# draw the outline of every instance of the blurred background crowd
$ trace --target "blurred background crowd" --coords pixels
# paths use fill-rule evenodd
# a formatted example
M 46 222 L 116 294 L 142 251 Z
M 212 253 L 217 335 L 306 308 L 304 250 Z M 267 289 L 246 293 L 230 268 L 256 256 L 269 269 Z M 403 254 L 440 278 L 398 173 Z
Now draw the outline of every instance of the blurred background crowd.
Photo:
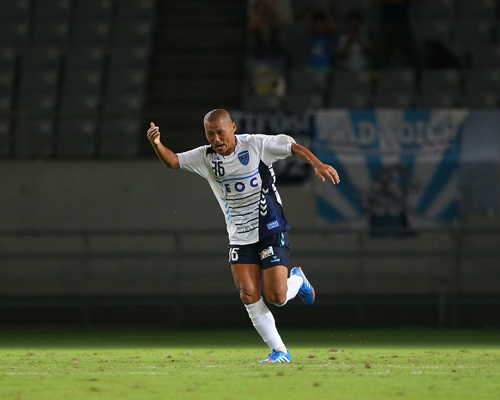
M 498 34 L 498 0 L 306 0 L 192 1 L 188 2 L 143 0 L 8 0 L 2 3 L 0 38 L 0 158 L 130 158 L 151 154 L 137 133 L 153 119 L 175 132 L 171 145 L 177 150 L 196 145 L 202 116 L 210 108 L 223 107 L 232 110 L 281 110 L 298 111 L 325 107 L 362 108 L 378 107 L 421 108 L 455 107 L 496 108 L 499 104 L 500 84 Z
M 459 107 L 490 108 L 498 105 L 497 1 L 489 0 L 470 1 L 464 0 L 360 0 L 348 1 L 294 0 L 256 0 L 249 3 L 248 39 L 249 45 L 247 72 L 249 93 L 244 96 L 244 107 L 249 108 L 278 108 L 301 109 L 309 107 L 418 107 L 422 108 Z

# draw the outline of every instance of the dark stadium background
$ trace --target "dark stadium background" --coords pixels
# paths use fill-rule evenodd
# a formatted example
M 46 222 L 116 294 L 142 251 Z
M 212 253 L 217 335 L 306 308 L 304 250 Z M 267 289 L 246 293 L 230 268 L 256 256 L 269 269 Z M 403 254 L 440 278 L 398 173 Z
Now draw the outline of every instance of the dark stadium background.
M 393 108 L 461 108 L 499 110 L 500 84 L 493 77 L 500 72 L 498 2 L 494 0 L 430 0 L 412 18 L 414 32 L 421 45 L 430 37 L 445 39 L 459 63 L 450 74 L 459 78 L 458 91 L 441 96 L 381 97 L 371 86 L 356 95 L 338 99 L 330 82 L 321 87 L 322 93 L 293 93 L 280 99 L 254 98 L 249 81 L 249 36 L 246 30 L 248 7 L 244 0 L 4 0 L 0 12 L 0 326 L 62 326 L 95 327 L 115 325 L 177 327 L 250 325 L 226 264 L 227 241 L 223 219 L 206 182 L 190 173 L 167 171 L 156 158 L 145 136 L 150 120 L 160 126 L 163 141 L 175 151 L 183 151 L 205 143 L 201 118 L 212 108 L 226 108 L 242 119 L 253 113 L 282 113 L 291 118 L 322 108 L 388 107 Z M 500 231 L 499 206 L 463 214 L 457 224 L 443 231 L 429 232 L 401 240 L 377 239 L 363 233 L 319 229 L 312 180 L 306 168 L 279 187 L 292 228 L 292 263 L 305 266 L 319 296 L 316 305 L 306 309 L 298 300 L 274 312 L 279 326 L 398 326 L 460 327 L 465 326 L 498 326 L 500 302 Z M 373 30 L 378 22 L 370 1 L 330 1 L 338 20 L 355 5 L 363 10 Z M 491 177 L 491 191 L 499 186 L 499 158 L 486 165 Z M 487 69 L 493 78 L 485 84 L 479 77 L 472 87 L 468 79 Z M 289 85 L 294 75 L 293 65 L 284 73 Z M 293 7 L 307 5 L 307 1 L 292 1 Z M 487 178 L 474 175 L 472 181 Z M 289 48 L 287 57 L 298 49 Z

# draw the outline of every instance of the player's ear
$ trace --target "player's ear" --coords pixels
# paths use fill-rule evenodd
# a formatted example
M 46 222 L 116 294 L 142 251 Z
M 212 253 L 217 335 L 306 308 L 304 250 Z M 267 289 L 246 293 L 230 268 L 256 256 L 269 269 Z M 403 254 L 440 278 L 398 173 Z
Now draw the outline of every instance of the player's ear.
M 232 124 L 232 130 L 234 134 L 236 130 L 236 125 L 233 121 Z

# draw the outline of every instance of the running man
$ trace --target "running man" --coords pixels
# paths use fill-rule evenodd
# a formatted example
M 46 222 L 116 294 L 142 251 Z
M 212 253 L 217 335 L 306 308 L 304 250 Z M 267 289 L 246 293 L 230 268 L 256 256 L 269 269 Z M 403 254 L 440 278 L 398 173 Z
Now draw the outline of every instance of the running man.
M 306 148 L 296 143 L 292 137 L 285 135 L 239 134 L 235 136 L 236 126 L 227 110 L 216 109 L 207 113 L 204 119 L 205 134 L 209 144 L 181 153 L 175 153 L 161 143 L 159 128 L 152 123 L 146 134 L 157 155 L 164 165 L 172 169 L 182 169 L 199 174 L 207 180 L 225 216 L 229 238 L 229 263 L 235 283 L 243 303 L 255 328 L 272 351 L 262 363 L 291 362 L 291 356 L 277 330 L 274 318 L 261 295 L 261 287 L 267 301 L 278 306 L 283 306 L 298 294 L 305 304 L 312 304 L 315 299 L 315 293 L 300 267 L 292 268 L 288 277 L 289 259 L 289 226 L 284 215 L 280 197 L 275 186 L 275 175 L 271 163 L 292 155 L 312 165 L 318 178 L 324 181 L 328 180 L 337 185 L 340 181 L 337 171 L 332 167 L 321 162 Z

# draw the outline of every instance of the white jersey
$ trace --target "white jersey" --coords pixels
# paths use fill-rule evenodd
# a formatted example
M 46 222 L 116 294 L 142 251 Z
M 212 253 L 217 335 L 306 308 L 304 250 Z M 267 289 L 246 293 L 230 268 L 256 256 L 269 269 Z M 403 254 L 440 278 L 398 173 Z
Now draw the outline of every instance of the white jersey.
M 264 238 L 290 229 L 283 213 L 281 199 L 275 186 L 275 175 L 271 163 L 292 155 L 291 144 L 295 142 L 290 136 L 282 135 L 243 134 L 236 136 L 236 146 L 234 152 L 226 157 L 216 153 L 209 144 L 189 151 L 177 154 L 181 169 L 197 173 L 208 181 L 225 217 L 230 244 L 242 245 L 255 243 Z

